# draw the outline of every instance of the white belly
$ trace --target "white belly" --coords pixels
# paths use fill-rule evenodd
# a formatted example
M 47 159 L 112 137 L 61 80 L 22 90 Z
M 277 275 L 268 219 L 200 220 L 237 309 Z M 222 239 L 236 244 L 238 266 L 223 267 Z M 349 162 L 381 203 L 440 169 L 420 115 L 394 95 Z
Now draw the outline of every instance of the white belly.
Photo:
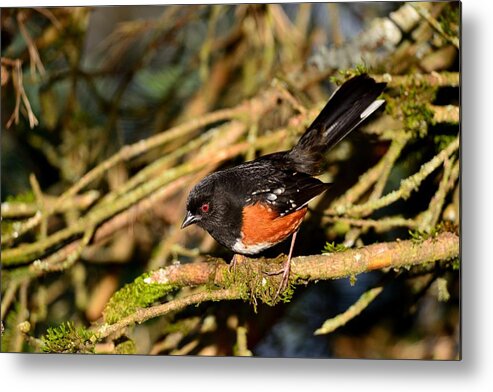
M 242 239 L 237 239 L 232 249 L 236 252 L 242 254 L 254 255 L 259 253 L 266 249 L 267 249 L 275 245 L 275 244 L 270 243 L 266 242 L 262 243 L 258 243 L 253 245 L 246 245 L 240 240 Z

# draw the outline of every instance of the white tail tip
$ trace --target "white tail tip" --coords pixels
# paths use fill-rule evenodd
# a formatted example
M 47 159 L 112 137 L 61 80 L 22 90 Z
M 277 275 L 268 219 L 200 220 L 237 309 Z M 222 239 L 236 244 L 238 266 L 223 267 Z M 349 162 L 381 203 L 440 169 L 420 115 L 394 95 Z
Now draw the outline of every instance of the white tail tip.
M 369 116 L 381 106 L 385 101 L 386 100 L 380 99 L 378 100 L 376 100 L 373 102 L 361 113 L 360 118 L 363 119 L 367 118 Z

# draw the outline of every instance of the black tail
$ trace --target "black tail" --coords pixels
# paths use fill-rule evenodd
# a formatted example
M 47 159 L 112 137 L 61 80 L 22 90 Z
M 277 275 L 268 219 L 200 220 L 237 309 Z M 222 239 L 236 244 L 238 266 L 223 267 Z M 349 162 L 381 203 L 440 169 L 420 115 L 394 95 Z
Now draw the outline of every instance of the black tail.
M 384 101 L 376 99 L 385 88 L 386 83 L 378 83 L 366 74 L 362 74 L 347 81 L 333 94 L 326 105 L 300 139 L 295 147 L 290 151 L 289 156 L 295 163 L 299 170 L 311 175 L 321 174 L 324 153 L 333 147 L 346 136 L 358 125 L 382 105 Z

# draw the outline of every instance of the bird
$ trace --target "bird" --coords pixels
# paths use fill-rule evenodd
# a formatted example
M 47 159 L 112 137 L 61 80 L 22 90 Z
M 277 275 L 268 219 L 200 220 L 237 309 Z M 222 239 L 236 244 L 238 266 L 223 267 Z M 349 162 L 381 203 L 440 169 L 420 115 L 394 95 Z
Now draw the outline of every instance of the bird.
M 272 153 L 238 165 L 211 173 L 195 185 L 189 193 L 186 204 L 186 215 L 181 226 L 182 229 L 194 224 L 205 230 L 220 244 L 234 253 L 230 266 L 235 266 L 238 259 L 255 255 L 291 237 L 291 244 L 287 259 L 280 270 L 268 274 L 273 275 L 282 274 L 281 281 L 274 298 L 287 288 L 293 251 L 299 228 L 307 212 L 309 202 L 327 190 L 332 184 L 323 182 L 314 177 L 321 175 L 325 164 L 324 154 L 334 147 L 354 129 L 383 105 L 385 100 L 379 99 L 387 83 L 377 82 L 366 73 L 352 77 L 345 82 L 332 94 L 324 107 L 291 150 Z

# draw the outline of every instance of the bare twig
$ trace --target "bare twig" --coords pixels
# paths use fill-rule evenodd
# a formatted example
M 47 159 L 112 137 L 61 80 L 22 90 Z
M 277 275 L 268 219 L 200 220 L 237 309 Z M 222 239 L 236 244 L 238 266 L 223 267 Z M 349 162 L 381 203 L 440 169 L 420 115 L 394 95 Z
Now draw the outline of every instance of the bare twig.
M 46 71 L 41 61 L 38 50 L 31 37 L 25 25 L 26 16 L 24 11 L 19 11 L 17 14 L 17 20 L 20 31 L 26 43 L 28 50 L 30 58 L 31 70 L 31 75 L 35 75 L 36 69 L 41 75 L 45 75 Z
M 16 102 L 14 110 L 6 125 L 8 129 L 13 123 L 18 124 L 19 120 L 19 115 L 22 101 L 26 110 L 30 126 L 32 128 L 37 125 L 38 125 L 38 121 L 31 108 L 31 106 L 24 89 L 23 81 L 22 68 L 22 61 L 19 59 L 13 60 L 6 58 L 2 57 L 1 60 L 2 65 L 12 67 L 13 70 L 12 75 L 12 79 L 14 88 L 16 95 Z

